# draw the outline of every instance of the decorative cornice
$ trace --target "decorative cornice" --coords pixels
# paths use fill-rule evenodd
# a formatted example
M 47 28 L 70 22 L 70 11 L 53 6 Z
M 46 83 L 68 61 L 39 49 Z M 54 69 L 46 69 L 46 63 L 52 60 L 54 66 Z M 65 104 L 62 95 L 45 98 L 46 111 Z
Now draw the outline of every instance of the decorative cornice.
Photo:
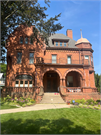
M 94 52 L 94 50 L 89 48 L 74 48 L 62 47 L 46 47 L 46 50 L 69 50 L 82 51 L 89 51 Z

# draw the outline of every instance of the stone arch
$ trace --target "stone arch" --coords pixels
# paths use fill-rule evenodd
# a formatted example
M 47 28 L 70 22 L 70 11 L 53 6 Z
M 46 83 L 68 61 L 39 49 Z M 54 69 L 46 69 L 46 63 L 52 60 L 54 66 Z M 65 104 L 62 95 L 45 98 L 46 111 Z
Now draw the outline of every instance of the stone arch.
M 57 74 L 58 72 L 58 74 L 60 78 L 61 79 L 62 79 L 62 75 L 61 75 L 60 71 L 54 68 L 49 68 L 45 69 L 42 75 L 43 77 L 45 73 L 49 71 L 55 71 Z
M 83 72 L 78 69 L 73 68 L 68 70 L 64 73 L 64 79 L 68 73 L 72 71 L 78 72 L 82 77 L 84 80 L 84 74 L 82 73 Z

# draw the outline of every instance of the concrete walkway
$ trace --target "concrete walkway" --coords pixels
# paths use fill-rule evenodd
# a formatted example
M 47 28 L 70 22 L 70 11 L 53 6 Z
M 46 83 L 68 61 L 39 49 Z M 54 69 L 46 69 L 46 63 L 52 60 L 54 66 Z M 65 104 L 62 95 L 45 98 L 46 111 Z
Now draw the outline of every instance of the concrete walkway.
M 37 104 L 33 106 L 19 108 L 11 109 L 0 110 L 0 114 L 13 113 L 19 112 L 30 111 L 43 110 L 51 109 L 64 108 L 69 108 L 74 105 L 60 104 Z

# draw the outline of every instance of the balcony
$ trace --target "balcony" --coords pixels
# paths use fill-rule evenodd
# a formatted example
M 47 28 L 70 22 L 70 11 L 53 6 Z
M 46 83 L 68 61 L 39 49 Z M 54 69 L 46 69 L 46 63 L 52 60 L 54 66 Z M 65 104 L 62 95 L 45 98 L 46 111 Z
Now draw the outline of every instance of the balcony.
M 49 59 L 44 59 L 41 57 L 37 57 L 36 60 L 35 64 L 37 65 L 38 63 L 38 65 L 41 64 L 51 65 L 49 64 L 54 65 L 89 65 L 89 62 L 88 62 L 84 60 L 85 61 L 81 60 L 72 60 L 68 62 L 66 58 L 60 58 L 55 60 Z

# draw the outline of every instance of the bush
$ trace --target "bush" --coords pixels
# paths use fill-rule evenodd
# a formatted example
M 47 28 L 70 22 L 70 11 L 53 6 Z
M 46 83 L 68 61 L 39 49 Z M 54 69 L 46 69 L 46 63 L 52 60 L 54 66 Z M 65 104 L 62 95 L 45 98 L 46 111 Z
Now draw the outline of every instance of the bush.
M 99 110 L 101 108 L 96 106 L 94 108 Z
M 21 105 L 24 107 L 27 105 L 25 104 Z
M 83 105 L 81 104 L 78 105 L 80 106 L 78 107 L 83 108 Z
M 7 102 L 11 102 L 11 98 L 8 94 L 7 97 L 4 98 L 4 101 Z
M 89 105 L 94 104 L 95 101 L 91 98 L 91 99 L 86 100 L 86 102 L 89 102 L 87 104 Z
M 83 105 L 84 108 L 87 108 L 87 105 Z
M 95 108 L 94 107 L 90 105 L 89 108 L 91 109 Z
M 33 104 L 30 102 L 26 104 L 29 106 Z
M 33 99 L 31 99 L 31 103 L 35 103 L 35 100 Z

